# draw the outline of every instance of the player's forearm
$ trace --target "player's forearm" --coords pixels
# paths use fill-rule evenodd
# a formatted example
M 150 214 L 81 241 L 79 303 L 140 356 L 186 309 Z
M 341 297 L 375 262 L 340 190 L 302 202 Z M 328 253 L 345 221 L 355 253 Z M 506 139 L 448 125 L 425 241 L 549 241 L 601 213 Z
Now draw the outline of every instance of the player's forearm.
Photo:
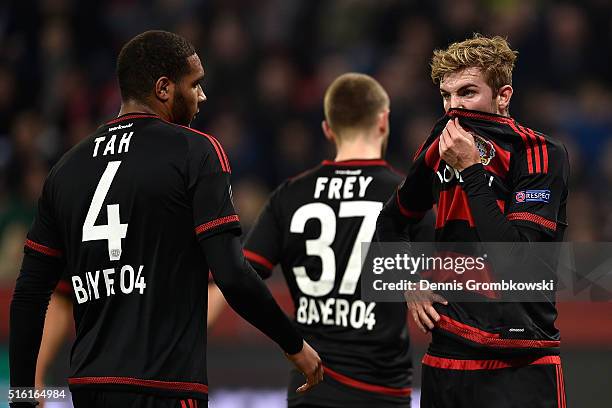
M 498 205 L 496 196 L 486 182 L 486 173 L 482 164 L 476 164 L 465 169 L 460 173 L 463 180 L 463 188 L 467 195 L 471 212 L 481 241 L 486 242 L 502 242 L 537 241 L 542 239 L 536 231 L 524 228 L 518 228 L 508 221 Z
M 35 383 L 35 375 L 36 363 L 42 336 L 46 312 L 51 294 L 59 278 L 59 273 L 54 272 L 54 262 L 26 253 L 20 274 L 17 280 L 10 309 L 10 337 L 9 341 L 10 377 L 10 386 L 15 387 L 33 387 Z
M 208 288 L 208 302 L 207 325 L 209 328 L 213 325 L 226 306 L 226 302 L 224 298 L 217 285 L 213 283 L 209 283 Z
M 70 299 L 56 292 L 52 296 L 46 315 L 40 349 L 36 365 L 36 385 L 40 386 L 44 385 L 45 376 L 48 368 L 51 364 L 61 346 L 66 339 L 73 323 L 72 317 L 72 303 Z
M 302 349 L 303 340 L 287 317 L 277 304 L 266 286 L 244 257 L 242 253 L 242 248 L 239 238 L 231 233 L 227 232 L 216 235 L 202 241 L 207 260 L 215 281 L 228 303 L 235 311 L 278 344 L 287 354 L 295 354 Z

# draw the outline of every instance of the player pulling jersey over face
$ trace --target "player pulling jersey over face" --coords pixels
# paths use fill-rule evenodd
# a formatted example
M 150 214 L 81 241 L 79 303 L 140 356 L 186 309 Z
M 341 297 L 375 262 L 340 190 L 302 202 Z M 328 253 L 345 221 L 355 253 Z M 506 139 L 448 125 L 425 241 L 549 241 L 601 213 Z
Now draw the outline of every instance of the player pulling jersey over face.
M 569 170 L 567 152 L 562 144 L 549 137 L 523 126 L 509 116 L 509 103 L 512 95 L 511 76 L 516 56 L 504 39 L 499 37 L 488 38 L 477 35 L 471 39 L 452 44 L 445 50 L 435 51 L 432 63 L 432 79 L 439 84 L 446 114 L 437 123 L 418 153 L 401 189 L 386 205 L 379 218 L 377 232 L 379 240 L 392 239 L 396 229 L 403 229 L 405 224 L 419 219 L 432 205 L 437 204 L 436 241 L 453 242 L 519 242 L 562 241 L 565 229 Z M 559 333 L 554 324 L 557 316 L 553 293 L 548 302 L 466 303 L 452 302 L 442 305 L 420 300 L 416 301 L 409 301 L 409 307 L 417 324 L 432 331 L 432 342 L 423 361 L 421 407 L 564 407 L 564 390 L 559 353 Z
M 361 300 L 360 282 L 362 243 L 372 241 L 377 217 L 385 202 L 395 191 L 402 178 L 380 157 L 386 143 L 388 128 L 388 96 L 376 81 L 364 75 L 347 74 L 337 78 L 327 91 L 325 99 L 326 121 L 323 126 L 326 135 L 336 143 L 338 151 L 336 161 L 326 161 L 314 168 L 285 182 L 273 193 L 247 238 L 245 251 L 247 258 L 262 276 L 269 276 L 274 265 L 280 264 L 295 306 L 295 321 L 307 341 L 316 345 L 325 366 L 326 379 L 323 385 L 307 395 L 299 396 L 289 391 L 289 406 L 360 407 L 409 406 L 412 367 L 406 323 L 406 306 L 402 303 L 374 303 Z

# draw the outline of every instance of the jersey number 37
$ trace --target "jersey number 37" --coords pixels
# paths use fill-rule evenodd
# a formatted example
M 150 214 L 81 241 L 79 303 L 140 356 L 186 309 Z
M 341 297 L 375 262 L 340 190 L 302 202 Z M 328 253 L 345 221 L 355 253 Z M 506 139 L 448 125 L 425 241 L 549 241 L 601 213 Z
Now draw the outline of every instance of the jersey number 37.
M 319 220 L 321 227 L 321 235 L 316 239 L 306 240 L 306 254 L 310 256 L 316 256 L 320 258 L 322 263 L 322 273 L 319 280 L 312 280 L 308 275 L 304 266 L 297 266 L 293 268 L 297 284 L 301 291 L 307 295 L 317 297 L 325 296 L 333 290 L 336 277 L 336 256 L 331 246 L 336 237 L 336 231 L 337 219 L 333 209 L 328 204 L 318 202 L 307 204 L 299 208 L 293 215 L 290 226 L 290 233 L 304 233 L 306 223 L 311 219 Z M 339 288 L 339 294 L 354 295 L 360 277 L 362 265 L 361 254 L 361 244 L 371 241 L 375 231 L 377 218 L 383 206 L 382 202 L 368 201 L 343 201 L 339 207 L 338 218 L 362 217 L 362 221 L 350 254 Z

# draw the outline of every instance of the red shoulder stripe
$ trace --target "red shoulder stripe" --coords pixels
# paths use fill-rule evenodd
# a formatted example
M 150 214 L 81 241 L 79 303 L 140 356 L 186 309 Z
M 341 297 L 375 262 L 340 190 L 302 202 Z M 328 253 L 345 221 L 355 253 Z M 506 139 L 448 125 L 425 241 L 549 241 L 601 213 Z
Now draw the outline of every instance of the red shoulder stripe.
M 531 142 L 534 149 L 535 161 L 535 173 L 541 173 L 542 171 L 541 165 L 540 150 L 540 142 L 532 131 L 530 133 L 530 129 L 527 129 L 521 125 L 519 125 L 520 129 L 528 136 Z
M 542 173 L 548 173 L 548 157 L 547 144 L 545 138 L 541 135 L 535 133 L 532 129 L 526 128 L 527 132 L 535 139 L 539 141 L 539 144 L 542 150 Z
M 508 122 L 508 123 L 516 133 L 520 135 L 524 143 L 526 148 L 527 158 L 528 170 L 531 175 L 534 171 L 533 170 L 533 166 L 532 149 L 531 144 L 526 135 L 517 128 L 516 124 L 512 121 Z
M 221 145 L 215 138 L 209 135 L 195 129 L 182 125 L 178 125 L 183 128 L 187 129 L 202 136 L 206 137 L 213 146 L 216 152 L 222 168 L 222 171 L 229 173 L 232 173 L 229 167 L 229 163 Z
M 61 250 L 56 249 L 52 248 L 46 246 L 35 242 L 27 238 L 24 244 L 25 246 L 45 255 L 61 258 L 63 254 Z

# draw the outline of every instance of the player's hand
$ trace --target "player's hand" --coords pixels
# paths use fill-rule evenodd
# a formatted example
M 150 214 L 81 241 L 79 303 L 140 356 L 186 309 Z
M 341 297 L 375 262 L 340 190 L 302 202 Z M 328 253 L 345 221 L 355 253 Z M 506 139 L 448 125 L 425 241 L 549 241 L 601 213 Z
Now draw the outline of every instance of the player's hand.
M 322 362 L 317 352 L 305 341 L 304 341 L 302 350 L 295 354 L 290 355 L 286 354 L 287 357 L 306 378 L 306 383 L 299 387 L 296 391 L 299 393 L 306 392 L 317 384 L 323 381 L 323 369 Z
M 440 320 L 440 317 L 433 306 L 434 301 L 435 302 L 447 305 L 448 301 L 444 297 L 429 290 L 411 290 L 404 293 L 408 308 L 415 322 L 421 331 L 426 333 L 434 328 L 436 322 Z
M 439 147 L 440 157 L 448 164 L 456 170 L 461 171 L 473 165 L 481 162 L 479 153 L 472 135 L 461 127 L 457 118 L 448 121 L 440 136 Z

